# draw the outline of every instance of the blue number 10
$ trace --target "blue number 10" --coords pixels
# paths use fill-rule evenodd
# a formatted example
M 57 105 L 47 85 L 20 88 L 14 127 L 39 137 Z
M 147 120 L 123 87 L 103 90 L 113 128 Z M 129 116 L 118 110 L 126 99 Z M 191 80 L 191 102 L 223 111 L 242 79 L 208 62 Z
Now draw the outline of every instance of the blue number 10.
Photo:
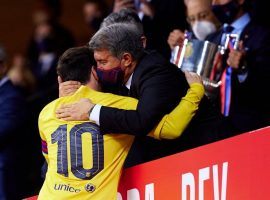
M 104 167 L 104 145 L 103 136 L 99 132 L 99 127 L 92 123 L 88 122 L 76 125 L 70 130 L 70 149 L 71 169 L 72 173 L 78 178 L 86 180 L 90 180 L 100 172 Z M 52 144 L 56 143 L 58 144 L 57 159 L 57 173 L 67 177 L 68 175 L 68 171 L 67 148 L 67 125 L 60 125 L 57 129 L 51 136 Z M 82 134 L 89 133 L 92 139 L 92 149 L 93 167 L 90 169 L 84 169 L 83 165 L 82 150 Z

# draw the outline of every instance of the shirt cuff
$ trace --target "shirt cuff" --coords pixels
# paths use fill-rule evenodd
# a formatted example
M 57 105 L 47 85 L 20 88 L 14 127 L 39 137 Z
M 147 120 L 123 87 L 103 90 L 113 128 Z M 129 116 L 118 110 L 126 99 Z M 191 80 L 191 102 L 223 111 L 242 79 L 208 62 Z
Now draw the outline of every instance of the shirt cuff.
M 96 104 L 93 109 L 91 113 L 90 114 L 89 119 L 90 121 L 94 121 L 97 125 L 100 125 L 99 119 L 100 115 L 100 111 L 102 106 L 98 104 Z

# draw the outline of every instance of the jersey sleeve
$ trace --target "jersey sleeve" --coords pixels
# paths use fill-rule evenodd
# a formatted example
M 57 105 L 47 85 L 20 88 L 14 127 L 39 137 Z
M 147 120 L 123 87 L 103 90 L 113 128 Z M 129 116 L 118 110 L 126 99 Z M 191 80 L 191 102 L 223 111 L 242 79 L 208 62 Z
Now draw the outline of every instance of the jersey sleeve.
M 39 132 L 41 140 L 41 145 L 42 153 L 45 158 L 45 159 L 48 164 L 49 159 L 48 161 L 48 152 L 47 141 L 45 135 L 45 133 L 43 131 L 42 113 L 41 113 L 39 117 L 38 124 Z
M 203 85 L 199 83 L 195 83 L 191 84 L 190 88 L 187 92 L 186 96 L 183 97 L 177 107 L 170 113 L 164 116 L 157 126 L 147 135 L 158 139 L 174 139 L 180 136 L 188 125 L 192 119 L 198 109 L 199 105 L 200 102 L 204 95 L 205 90 L 204 89 Z

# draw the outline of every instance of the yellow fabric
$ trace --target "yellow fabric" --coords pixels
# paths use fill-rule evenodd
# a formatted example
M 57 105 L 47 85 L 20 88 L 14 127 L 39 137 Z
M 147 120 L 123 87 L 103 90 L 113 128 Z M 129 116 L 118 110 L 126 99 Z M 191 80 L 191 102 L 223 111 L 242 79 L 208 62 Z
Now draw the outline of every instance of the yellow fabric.
M 185 97 L 183 97 L 178 106 L 170 113 L 164 116 L 160 123 L 154 129 L 151 133 L 157 139 L 174 139 L 180 136 L 188 125 L 192 118 L 195 114 L 198 109 L 199 104 L 203 96 L 205 91 L 203 85 L 198 83 L 193 83 L 187 93 Z
M 125 134 L 107 134 L 103 136 L 104 158 L 104 168 L 92 178 L 88 180 L 84 180 L 79 178 L 74 175 L 71 169 L 71 153 L 70 149 L 71 143 L 70 135 L 74 127 L 87 122 L 67 122 L 56 118 L 55 112 L 61 105 L 66 104 L 74 103 L 83 98 L 87 98 L 91 99 L 93 103 L 97 103 L 106 106 L 114 107 L 129 110 L 136 110 L 138 100 L 128 97 L 124 97 L 106 93 L 102 93 L 89 89 L 88 87 L 82 86 L 74 95 L 57 99 L 46 106 L 41 112 L 39 118 L 39 127 L 41 139 L 47 142 L 48 154 L 44 154 L 48 164 L 48 169 L 45 180 L 38 198 L 39 200 L 48 199 L 52 200 L 77 199 L 116 199 L 117 189 L 118 184 L 122 167 L 125 159 L 134 139 L 133 136 Z M 149 135 L 158 139 L 163 138 L 174 138 L 179 136 L 188 124 L 198 107 L 199 101 L 203 93 L 202 86 L 193 84 L 187 94 L 182 100 L 178 107 L 171 113 L 165 116 L 159 124 Z M 59 165 L 57 158 L 59 154 L 59 141 L 55 142 L 52 138 L 52 134 L 62 126 L 66 126 L 66 137 L 67 159 L 68 173 L 67 177 L 61 174 L 57 173 L 57 164 Z M 87 169 L 93 168 L 92 138 L 90 134 L 83 133 L 81 137 L 82 139 L 82 168 Z M 95 188 L 94 192 L 89 192 L 84 188 L 87 188 L 88 184 L 92 184 Z
M 45 155 L 48 162 L 48 169 L 45 180 L 39 195 L 38 199 L 43 200 L 49 200 L 86 199 L 116 199 L 117 189 L 119 179 L 122 167 L 125 159 L 134 139 L 134 137 L 130 135 L 120 134 L 110 134 L 102 136 L 103 137 L 104 155 L 104 169 L 97 174 L 96 176 L 89 180 L 84 180 L 76 177 L 71 170 L 70 133 L 72 128 L 76 125 L 84 123 L 85 122 L 68 122 L 57 119 L 55 115 L 55 112 L 60 105 L 65 104 L 73 103 L 82 98 L 90 98 L 94 103 L 98 103 L 105 106 L 118 107 L 125 109 L 136 108 L 137 101 L 127 97 L 122 97 L 110 94 L 100 93 L 83 86 L 72 96 L 58 99 L 47 105 L 40 114 L 39 121 L 39 127 L 42 140 L 47 141 L 48 155 Z M 57 173 L 57 156 L 59 148 L 58 147 L 59 143 L 55 142 L 53 144 L 52 135 L 59 127 L 67 124 L 67 137 L 66 141 L 67 151 L 67 155 L 68 177 Z M 82 161 L 84 169 L 90 169 L 93 167 L 92 142 L 91 134 L 85 133 L 82 136 Z M 95 186 L 95 192 L 87 192 L 85 188 L 87 184 L 91 184 Z

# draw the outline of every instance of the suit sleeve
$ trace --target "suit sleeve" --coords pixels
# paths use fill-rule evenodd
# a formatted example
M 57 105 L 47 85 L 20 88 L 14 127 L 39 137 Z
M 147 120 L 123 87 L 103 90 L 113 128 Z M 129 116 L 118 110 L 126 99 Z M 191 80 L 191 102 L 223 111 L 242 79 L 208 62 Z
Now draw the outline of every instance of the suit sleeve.
M 244 82 L 240 82 L 236 78 L 234 84 L 234 89 L 235 87 L 239 99 L 246 108 L 250 107 L 247 112 L 255 112 L 253 113 L 260 112 L 260 117 L 264 115 L 264 116 L 269 119 L 270 105 L 269 107 L 270 96 L 266 94 L 264 85 L 269 85 L 270 75 L 270 69 L 269 65 L 270 61 L 270 31 L 268 30 L 258 28 L 255 35 L 250 35 L 251 39 L 246 42 L 247 50 L 245 58 L 246 71 L 247 77 Z M 251 107 L 247 105 L 253 105 Z M 252 111 L 253 108 L 256 111 Z
M 131 111 L 116 109 L 105 107 L 101 107 L 100 118 L 100 124 L 102 134 L 109 133 L 124 133 L 139 136 L 144 136 L 148 134 L 161 119 L 164 115 L 170 112 L 177 104 L 180 100 L 183 95 L 186 91 L 181 91 L 179 86 L 180 78 L 169 73 L 165 69 L 165 71 L 157 71 L 150 73 L 149 71 L 146 76 L 141 77 L 140 82 L 137 90 L 139 94 L 138 97 L 139 100 L 137 108 L 135 111 Z
M 183 132 L 186 128 L 192 119 L 199 107 L 200 102 L 204 95 L 204 88 L 202 84 L 197 83 L 193 83 L 187 93 L 185 97 L 182 98 L 178 106 L 170 113 L 164 116 L 160 122 L 153 130 L 153 131 L 148 135 L 157 139 L 175 139 L 179 137 Z
M 21 98 L 15 96 L 11 96 L 7 98 L 6 97 L 4 108 L 1 110 L 0 115 L 0 122 L 1 126 L 0 131 L 0 147 L 6 144 L 7 141 L 11 139 L 18 130 L 18 127 L 22 127 L 21 126 L 23 122 L 23 103 Z

